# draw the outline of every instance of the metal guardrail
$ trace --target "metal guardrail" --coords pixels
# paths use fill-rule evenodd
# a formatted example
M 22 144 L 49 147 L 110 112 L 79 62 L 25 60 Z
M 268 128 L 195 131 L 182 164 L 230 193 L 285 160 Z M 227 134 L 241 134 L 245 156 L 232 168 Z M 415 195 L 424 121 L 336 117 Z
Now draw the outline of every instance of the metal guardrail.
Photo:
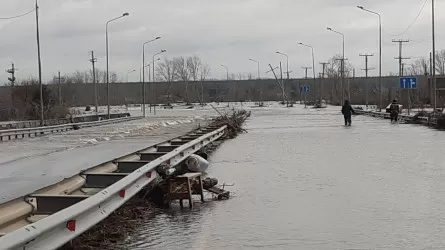
M 430 125 L 434 125 L 437 123 L 437 119 L 432 117 L 415 117 L 412 115 L 399 114 L 399 119 L 404 121 L 413 122 L 414 122 L 430 126 Z M 357 114 L 370 116 L 379 118 L 390 119 L 390 113 L 383 112 L 373 111 L 355 110 Z
M 145 164 L 133 171 L 127 174 L 110 173 L 106 176 L 120 177 L 120 180 L 110 185 L 93 195 L 88 197 L 82 196 L 71 197 L 77 200 L 74 204 L 51 215 L 7 234 L 0 238 L 0 249 L 55 249 L 62 246 L 69 241 L 78 236 L 104 219 L 134 196 L 141 190 L 156 179 L 158 175 L 154 168 L 162 164 L 167 164 L 171 166 L 175 166 L 197 151 L 223 136 L 226 129 L 226 125 L 209 133 L 205 130 L 186 136 L 181 137 L 177 140 L 168 142 L 169 146 L 164 144 L 155 146 L 157 152 L 149 151 L 148 154 L 145 150 L 139 151 L 141 161 L 146 160 Z M 34 199 L 44 198 L 46 196 L 29 195 L 25 201 L 30 202 Z M 121 158 L 122 159 L 129 158 L 129 156 Z
M 10 140 L 23 138 L 28 137 L 34 137 L 46 134 L 52 133 L 72 130 L 81 128 L 97 126 L 116 123 L 128 121 L 135 120 L 143 118 L 142 116 L 131 117 L 129 116 L 127 117 L 97 121 L 89 122 L 74 123 L 59 125 L 39 127 L 18 129 L 0 130 L 0 141 L 6 141 Z

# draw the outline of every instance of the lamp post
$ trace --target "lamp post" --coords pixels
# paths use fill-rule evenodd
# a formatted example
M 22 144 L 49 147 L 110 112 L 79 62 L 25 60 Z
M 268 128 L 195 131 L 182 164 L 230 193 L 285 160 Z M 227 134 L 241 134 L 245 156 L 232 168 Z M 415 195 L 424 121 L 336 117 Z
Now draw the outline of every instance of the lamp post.
M 379 24 L 379 81 L 378 79 L 379 85 L 379 96 L 380 94 L 379 101 L 379 107 L 380 113 L 382 110 L 383 103 L 382 86 L 381 80 L 382 76 L 382 27 L 381 16 L 379 13 L 366 9 L 362 6 L 356 6 L 360 9 L 367 12 L 378 16 Z M 433 0 L 432 0 L 433 2 L 435 1 Z
M 251 61 L 257 63 L 258 69 L 258 80 L 260 80 L 260 63 L 257 61 L 252 59 L 248 59 Z
M 136 70 L 134 69 L 129 71 L 128 71 L 126 75 L 126 83 L 128 83 L 128 78 L 129 74 L 134 73 L 132 72 L 136 72 Z
M 152 73 L 153 77 L 152 80 L 153 80 L 152 84 L 153 98 L 154 106 L 153 107 L 154 115 L 156 115 L 156 98 L 155 81 L 155 58 L 156 56 L 166 52 L 166 50 L 161 50 L 161 51 L 153 55 L 152 60 L 152 65 L 153 69 Z
M 430 0 L 432 1 L 432 52 L 433 50 L 432 57 L 432 82 L 434 90 L 433 101 L 434 112 L 436 112 L 437 106 L 437 90 L 436 71 L 436 60 L 435 41 L 435 2 L 434 0 Z
M 143 72 L 145 74 L 146 72 L 145 71 L 147 67 L 149 70 L 148 74 L 149 76 L 149 80 L 147 81 L 151 82 L 151 70 L 150 66 L 153 64 L 150 63 L 146 65 L 145 66 L 140 68 L 140 80 L 142 83 L 142 76 Z M 143 97 L 142 95 L 143 100 L 146 100 L 146 91 L 143 91 L 142 93 Z M 141 107 L 142 111 L 144 110 L 144 106 L 146 105 L 142 105 Z M 162 60 L 159 58 L 156 61 Z M 142 89 L 145 90 L 145 88 Z
M 227 84 L 229 81 L 229 71 L 227 66 L 226 68 L 226 66 L 221 64 L 222 67 L 226 69 L 226 78 L 227 76 L 226 80 L 227 78 Z M 228 99 L 228 106 L 230 106 L 230 102 Z
M 344 68 L 345 60 L 345 37 L 343 33 L 337 31 L 332 29 L 333 28 L 327 27 L 327 30 L 338 34 L 342 36 L 342 52 L 341 69 L 341 92 L 342 104 L 344 101 L 344 78 L 345 66 Z
M 146 115 L 145 107 L 146 105 L 146 98 L 145 91 L 146 93 L 145 75 L 145 70 L 142 70 L 142 108 L 144 118 Z M 145 45 L 161 38 L 162 37 L 157 37 L 144 43 L 143 42 L 142 51 L 142 67 L 145 67 Z
M 315 65 L 314 48 L 312 46 L 305 44 L 304 44 L 300 42 L 299 45 L 301 45 L 307 47 L 311 49 L 312 57 L 313 71 L 312 69 L 313 73 L 314 87 L 315 89 L 316 83 L 316 78 Z M 321 84 L 320 87 L 320 106 L 322 103 L 322 93 Z
M 151 70 L 150 65 L 151 67 L 152 63 L 148 63 L 150 64 L 144 65 L 146 66 L 144 67 L 149 69 L 148 73 L 149 77 L 149 82 L 151 82 Z M 160 61 L 162 59 L 159 58 L 157 59 L 156 60 L 156 61 Z
M 288 55 L 277 51 L 276 53 L 286 57 L 287 61 L 287 66 L 286 64 L 287 68 L 287 73 L 286 71 L 287 75 L 287 80 L 289 80 L 289 59 Z
M 108 24 L 114 21 L 124 17 L 129 16 L 129 13 L 125 13 L 120 16 L 110 20 L 106 22 L 106 72 L 107 90 L 107 111 L 108 119 L 110 119 L 110 93 L 109 74 L 109 56 L 108 49 L 109 51 L 108 40 Z
M 253 60 L 255 59 L 248 59 L 251 61 L 256 63 L 258 68 L 258 82 L 260 79 L 260 65 L 259 61 Z M 258 91 L 260 91 L 259 106 L 262 106 L 261 98 L 262 92 L 261 87 L 260 90 Z

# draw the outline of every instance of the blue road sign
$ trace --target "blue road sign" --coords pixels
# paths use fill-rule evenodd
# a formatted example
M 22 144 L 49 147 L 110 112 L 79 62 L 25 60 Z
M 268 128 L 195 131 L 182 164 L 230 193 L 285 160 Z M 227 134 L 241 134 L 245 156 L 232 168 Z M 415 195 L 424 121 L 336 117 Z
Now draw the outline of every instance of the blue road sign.
M 310 87 L 306 85 L 304 85 L 300 87 L 300 92 L 310 92 Z
M 417 78 L 413 77 L 401 77 L 400 80 L 400 88 L 403 89 L 416 89 L 417 87 Z

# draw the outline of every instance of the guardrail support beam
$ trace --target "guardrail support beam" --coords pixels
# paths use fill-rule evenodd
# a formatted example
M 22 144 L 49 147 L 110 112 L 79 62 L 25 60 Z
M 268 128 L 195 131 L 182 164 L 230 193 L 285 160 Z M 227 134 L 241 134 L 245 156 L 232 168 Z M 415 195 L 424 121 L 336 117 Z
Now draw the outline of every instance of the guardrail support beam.
M 118 165 L 118 173 L 129 173 L 133 172 L 143 166 L 151 162 L 149 161 L 120 161 L 115 163 Z
M 86 178 L 86 183 L 84 187 L 87 188 L 106 188 L 117 182 L 122 179 L 128 175 L 128 173 L 92 173 L 86 174 L 84 173 L 80 175 L 87 177 Z
M 36 204 L 36 208 L 33 214 L 40 215 L 49 215 L 58 212 L 79 202 L 89 197 L 88 195 L 42 195 L 34 194 L 27 197 L 27 201 Z

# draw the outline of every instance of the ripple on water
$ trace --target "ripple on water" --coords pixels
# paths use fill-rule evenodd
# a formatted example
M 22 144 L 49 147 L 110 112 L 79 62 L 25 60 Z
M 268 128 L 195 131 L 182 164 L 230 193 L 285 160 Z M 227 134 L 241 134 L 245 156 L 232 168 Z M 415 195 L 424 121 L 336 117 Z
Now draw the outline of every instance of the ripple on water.
M 276 108 L 253 111 L 252 117 L 245 126 L 248 132 L 233 140 L 226 141 L 212 156 L 208 173 L 223 182 L 236 184 L 231 189 L 238 194 L 228 201 L 197 203 L 193 210 L 174 208 L 167 211 L 159 210 L 144 219 L 137 231 L 125 243 L 125 249 L 312 249 L 445 249 L 445 219 L 443 215 L 445 207 L 445 177 L 444 164 L 445 134 L 419 126 L 403 125 L 391 125 L 387 121 L 362 116 L 354 117 L 352 128 L 342 127 L 343 120 L 337 107 L 324 110 L 304 109 L 297 107 L 293 109 L 280 109 Z

